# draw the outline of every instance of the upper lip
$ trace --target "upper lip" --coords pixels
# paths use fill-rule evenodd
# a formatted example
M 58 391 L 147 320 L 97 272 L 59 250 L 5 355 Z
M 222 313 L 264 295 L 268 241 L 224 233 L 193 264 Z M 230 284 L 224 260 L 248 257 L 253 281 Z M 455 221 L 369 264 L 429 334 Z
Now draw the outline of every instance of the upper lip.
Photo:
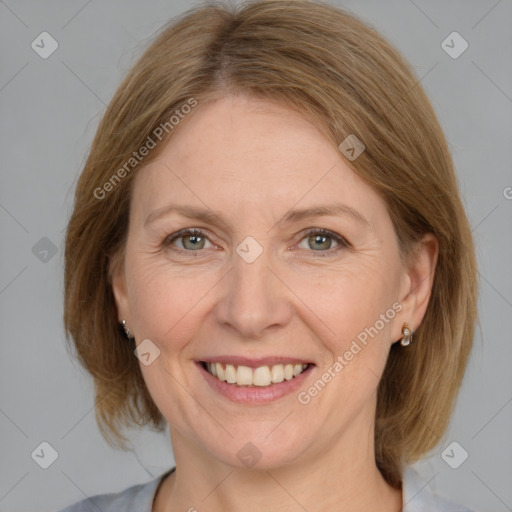
M 273 356 L 254 358 L 250 358 L 242 356 L 222 355 L 217 356 L 207 357 L 199 360 L 200 362 L 213 363 L 223 363 L 230 364 L 234 366 L 245 366 L 253 368 L 264 366 L 270 366 L 282 364 L 284 365 L 289 364 L 314 364 L 309 360 L 304 359 L 297 357 Z

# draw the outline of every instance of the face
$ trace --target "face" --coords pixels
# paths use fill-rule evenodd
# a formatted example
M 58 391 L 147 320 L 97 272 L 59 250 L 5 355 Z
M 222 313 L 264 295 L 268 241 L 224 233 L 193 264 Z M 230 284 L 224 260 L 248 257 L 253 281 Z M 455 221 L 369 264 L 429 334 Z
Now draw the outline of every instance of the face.
M 402 302 L 412 282 L 401 261 L 397 239 L 383 199 L 352 171 L 339 152 L 314 125 L 281 105 L 238 95 L 198 106 L 155 161 L 140 171 L 134 183 L 124 268 L 114 274 L 114 290 L 120 319 L 125 319 L 147 359 L 140 366 L 150 394 L 169 424 L 174 443 L 184 443 L 203 457 L 242 468 L 247 456 L 260 457 L 259 467 L 272 467 L 307 460 L 338 447 L 369 441 L 375 412 L 376 390 L 392 343 L 400 339 L 405 310 Z

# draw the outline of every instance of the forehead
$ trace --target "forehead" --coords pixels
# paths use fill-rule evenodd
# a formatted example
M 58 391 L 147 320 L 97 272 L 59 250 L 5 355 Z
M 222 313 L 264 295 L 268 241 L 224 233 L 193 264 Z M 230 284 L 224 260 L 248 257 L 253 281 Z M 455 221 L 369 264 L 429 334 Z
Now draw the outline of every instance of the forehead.
M 171 201 L 184 201 L 216 211 L 236 206 L 239 213 L 243 209 L 265 207 L 275 218 L 281 211 L 295 205 L 303 207 L 342 200 L 350 206 L 365 210 L 369 218 L 383 214 L 385 207 L 381 199 L 346 163 L 337 149 L 318 127 L 295 111 L 276 103 L 244 96 L 230 97 L 199 105 L 173 135 L 156 160 L 139 171 L 135 185 L 134 198 L 137 208 L 145 212 Z

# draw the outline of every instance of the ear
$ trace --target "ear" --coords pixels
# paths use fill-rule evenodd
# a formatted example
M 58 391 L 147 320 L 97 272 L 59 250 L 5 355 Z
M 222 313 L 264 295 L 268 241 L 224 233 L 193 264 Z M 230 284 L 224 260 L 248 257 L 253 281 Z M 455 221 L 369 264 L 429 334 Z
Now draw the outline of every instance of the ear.
M 397 332 L 394 332 L 394 340 L 399 340 L 403 336 L 401 331 L 403 322 L 407 322 L 413 332 L 418 328 L 422 321 L 426 311 L 431 294 L 437 260 L 439 249 L 439 244 L 435 235 L 428 233 L 421 239 L 413 249 L 405 264 L 404 275 L 400 296 L 403 308 L 400 314 L 400 321 L 395 324 Z
M 124 256 L 124 251 L 121 251 L 112 257 L 109 263 L 109 275 L 117 310 L 119 324 L 122 320 L 126 320 L 128 326 L 131 326 L 130 315 L 130 311 L 125 273 Z

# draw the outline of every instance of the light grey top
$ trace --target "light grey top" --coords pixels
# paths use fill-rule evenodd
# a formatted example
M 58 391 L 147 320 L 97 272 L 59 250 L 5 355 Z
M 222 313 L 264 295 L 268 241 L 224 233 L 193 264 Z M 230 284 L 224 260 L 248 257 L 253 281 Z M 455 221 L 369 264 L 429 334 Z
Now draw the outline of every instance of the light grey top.
M 172 469 L 148 483 L 132 486 L 119 493 L 97 495 L 74 504 L 62 510 L 62 512 L 152 512 L 152 505 L 159 483 L 169 474 L 176 469 Z M 403 512 L 474 512 L 467 508 L 456 504 L 441 496 L 433 493 L 427 482 L 422 478 L 416 470 L 406 466 L 403 477 Z

